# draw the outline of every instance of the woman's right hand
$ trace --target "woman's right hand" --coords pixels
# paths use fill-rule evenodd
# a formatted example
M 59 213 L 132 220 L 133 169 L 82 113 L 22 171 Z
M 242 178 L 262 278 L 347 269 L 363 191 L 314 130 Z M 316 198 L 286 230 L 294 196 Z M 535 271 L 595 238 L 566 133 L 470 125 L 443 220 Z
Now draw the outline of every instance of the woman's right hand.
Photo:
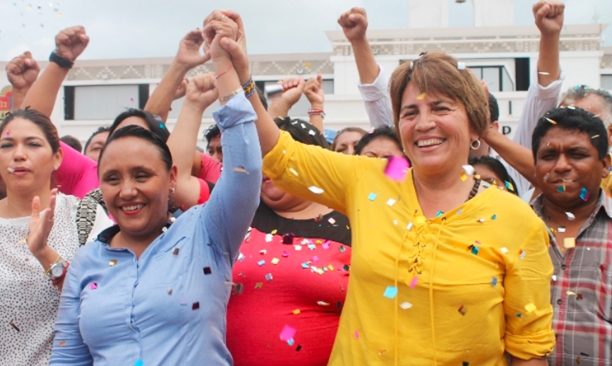
M 205 47 L 214 62 L 230 57 L 226 50 L 223 49 L 220 45 L 221 39 L 228 37 L 233 40 L 236 40 L 238 36 L 238 27 L 236 23 L 220 11 L 214 11 L 204 20 L 204 26 L 203 33 L 206 42 Z
M 27 51 L 22 54 L 14 58 L 6 64 L 6 69 L 7 77 L 14 90 L 23 89 L 29 89 L 36 80 L 40 71 L 40 67 L 34 59 L 29 51 Z

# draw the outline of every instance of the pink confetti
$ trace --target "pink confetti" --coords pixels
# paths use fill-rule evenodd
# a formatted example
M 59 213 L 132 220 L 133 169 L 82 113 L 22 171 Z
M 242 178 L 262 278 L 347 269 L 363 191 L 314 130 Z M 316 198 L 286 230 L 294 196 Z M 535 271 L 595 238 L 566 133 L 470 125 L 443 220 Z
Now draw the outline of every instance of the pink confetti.
M 132 103 L 136 101 L 135 100 L 134 98 L 130 98 L 130 100 Z
M 91 283 L 90 285 L 90 289 L 93 290 L 97 289 L 98 287 L 97 283 Z
M 418 281 L 418 277 L 414 276 L 416 277 L 413 277 L 412 281 L 411 279 L 410 287 L 413 288 L 415 287 Z
M 322 244 L 322 248 L 325 250 L 329 249 L 330 247 L 330 241 L 328 240 L 326 241 Z
M 405 180 L 409 165 L 408 161 L 403 157 L 393 156 L 389 158 L 388 163 L 385 169 L 385 175 L 389 178 L 396 181 L 400 181 L 400 182 Z
M 10 136 L 10 130 L 7 130 L 5 134 L 5 136 Z
M 318 262 L 319 260 L 318 256 L 313 256 L 312 259 L 313 262 Z
M 359 337 L 358 331 L 355 331 L 354 334 L 356 339 L 360 338 Z
M 296 333 L 296 329 L 293 328 L 288 325 L 285 325 L 282 330 L 280 334 L 280 339 L 283 341 L 288 341 L 294 338 L 294 337 Z

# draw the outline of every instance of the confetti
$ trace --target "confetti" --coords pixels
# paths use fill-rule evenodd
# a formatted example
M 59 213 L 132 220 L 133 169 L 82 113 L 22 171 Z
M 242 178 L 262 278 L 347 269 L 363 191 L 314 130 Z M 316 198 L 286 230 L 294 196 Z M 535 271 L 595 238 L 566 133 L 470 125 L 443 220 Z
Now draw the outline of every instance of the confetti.
M 466 181 L 468 177 L 467 174 L 463 173 L 462 173 L 460 177 L 460 178 L 462 181 Z
M 408 302 L 404 302 L 399 305 L 403 310 L 404 310 L 408 309 L 412 307 L 412 304 Z
M 496 220 L 497 219 L 497 215 L 495 213 L 491 218 L 491 220 Z
M 324 193 L 324 190 L 318 187 L 314 186 L 310 186 L 308 189 L 312 192 L 316 194 L 320 194 Z
M 389 206 L 393 206 L 396 202 L 397 201 L 393 199 L 389 199 L 386 204 Z
M 173 291 L 171 287 L 170 289 L 169 286 L 166 291 L 168 295 L 172 295 Z
M 259 266 L 263 266 L 265 264 L 265 260 L 260 260 L 258 263 Z
M 286 251 L 284 251 L 282 256 L 284 257 L 288 257 L 289 255 L 290 254 Z
M 265 280 L 267 281 L 271 281 L 273 279 L 273 275 L 270 273 L 269 273 L 265 275 Z
M 557 122 L 547 117 L 544 118 L 550 123 L 554 125 L 558 124 L 557 123 Z
M 296 176 L 299 176 L 298 172 L 294 169 L 293 168 L 289 168 L 290 173 L 291 173 Z
M 296 309 L 291 312 L 295 315 L 297 315 L 301 313 L 300 309 Z
M 9 167 L 8 169 L 7 167 L 7 171 L 12 174 L 13 173 L 15 172 L 14 168 Z
M 523 314 L 519 313 L 514 314 L 516 315 L 516 317 L 520 318 L 523 316 L 521 315 Z
M 317 301 L 317 304 L 320 306 L 329 306 L 330 304 L 328 302 L 322 301 Z
M 143 366 L 144 364 L 144 362 L 143 361 L 139 359 L 139 360 L 136 361 L 134 365 L 135 366 Z
M 354 334 L 355 338 L 358 339 L 359 337 L 358 331 L 355 331 Z
M 301 251 L 302 250 L 302 246 L 300 245 L 294 245 L 294 249 L 297 251 Z
M 330 241 L 328 240 L 326 241 L 322 244 L 322 248 L 325 250 L 328 250 L 330 247 Z
M 20 330 L 12 320 L 11 322 L 10 320 L 9 325 L 11 325 L 12 328 L 19 332 L 20 332 Z
M 566 212 L 566 215 L 569 221 L 571 221 L 575 220 L 575 216 L 574 214 L 570 212 Z
M 347 249 L 343 246 L 340 246 L 339 249 L 340 252 L 343 252 Z
M 575 248 L 576 245 L 575 238 L 571 237 L 568 237 L 564 238 L 564 247 L 567 249 Z
M 501 253 L 506 254 L 508 253 L 508 249 L 505 247 L 501 247 L 503 248 L 500 248 Z
M 135 101 L 135 99 L 134 98 L 130 98 L 130 100 L 133 104 Z
M 294 343 L 295 342 L 294 339 L 292 339 L 292 338 L 287 341 L 287 342 L 289 346 L 292 346 Z
M 58 344 L 61 348 L 62 347 L 66 345 L 66 341 L 59 341 Z
M 282 243 L 292 245 L 294 241 L 295 235 L 292 233 L 288 233 L 283 235 Z
M 293 339 L 296 333 L 296 329 L 295 329 L 288 325 L 285 325 L 280 333 L 280 339 L 283 341 L 288 341 Z
M 213 272 L 212 271 L 210 267 L 205 267 L 204 266 L 203 271 L 205 275 L 209 275 Z
M 388 298 L 393 299 L 395 298 L 398 292 L 398 291 L 397 287 L 393 286 L 388 286 L 385 291 L 384 294 L 384 296 Z
M 272 264 L 277 265 L 279 263 L 279 259 L 277 258 L 273 258 L 271 261 Z
M 194 302 L 192 305 L 192 310 L 196 310 L 200 308 L 200 306 L 199 302 Z
M 557 281 L 557 276 L 555 275 L 552 276 L 552 281 Z
M 267 235 L 266 233 L 265 240 L 265 241 L 269 243 L 270 242 L 273 240 L 273 234 L 269 233 Z
M 491 282 L 492 286 L 496 286 L 498 282 L 498 279 L 495 277 L 493 277 Z
M 586 188 L 582 187 L 581 189 L 580 196 L 581 199 L 586 202 L 589 198 L 590 197 L 590 193 L 588 192 Z
M 310 263 L 305 262 L 307 263 L 302 263 L 302 265 L 301 265 L 303 269 L 308 269 L 310 265 L 308 264 Z
M 409 231 L 413 228 L 413 223 L 411 222 L 407 225 L 406 229 Z
M 162 123 L 160 123 L 159 126 L 159 128 L 164 129 L 165 129 L 165 125 Z
M 461 305 L 458 310 L 458 311 L 461 315 L 465 316 L 466 312 L 467 314 L 467 309 L 463 306 L 465 305 Z
M 506 188 L 510 191 L 514 192 L 515 190 L 513 184 L 509 181 L 504 181 Z
M 457 65 L 457 69 L 460 70 L 465 70 L 466 68 L 466 64 L 463 62 L 458 62 Z
M 334 225 L 336 222 L 337 221 L 333 218 L 329 218 L 328 221 L 331 225 Z
M 5 133 L 5 136 L 10 136 L 11 131 L 9 130 L 8 129 Z
M 111 266 L 111 267 L 116 265 L 117 261 L 117 260 L 114 259 L 109 261 L 109 266 Z
M 413 277 L 411 281 L 409 286 L 412 288 L 415 288 L 417 284 L 418 280 L 418 277 L 414 276 L 416 277 Z
M 444 213 L 443 211 L 439 211 L 437 212 L 435 217 L 439 217 L 443 215 Z
M 478 221 L 476 222 L 480 223 L 484 223 L 485 222 L 484 218 L 480 218 L 476 220 Z
M 566 231 L 566 227 L 564 226 L 559 226 L 561 227 L 557 227 L 559 228 L 557 229 L 559 233 L 565 233 Z
M 179 248 L 175 248 L 173 251 L 173 255 L 178 255 L 179 253 Z
M 521 249 L 519 252 L 519 259 L 523 259 L 526 255 L 526 252 Z
M 417 100 L 422 100 L 426 98 L 426 93 L 423 93 L 417 96 Z
M 527 303 L 529 304 L 525 305 L 525 309 L 526 309 L 528 313 L 531 313 L 537 310 L 537 309 L 536 305 L 532 303 Z
M 460 208 L 457 212 L 457 215 L 461 215 L 463 212 L 462 208 L 461 210 Z
M 543 75 L 547 76 L 551 74 L 547 72 L 538 72 L 539 75 Z
M 98 287 L 97 283 L 91 283 L 90 285 L 90 289 L 93 290 L 97 289 Z
M 232 168 L 232 171 L 235 173 L 250 174 L 243 166 L 240 166 Z
M 594 139 L 600 137 L 600 135 L 595 135 L 591 136 L 591 139 Z
M 265 255 L 267 252 L 267 250 L 263 249 L 264 250 L 260 250 L 259 254 L 261 255 Z
M 563 193 L 566 191 L 565 183 L 563 181 L 562 185 L 558 186 L 557 189 L 558 192 Z
M 349 271 L 350 270 L 350 266 L 347 264 L 346 263 L 343 267 L 344 272 L 345 271 Z
M 478 255 L 479 251 L 479 248 L 475 245 L 470 245 L 469 247 L 468 245 L 468 250 L 470 250 L 473 255 Z
M 323 216 L 324 215 L 320 214 L 315 218 L 314 219 L 315 222 L 319 222 L 322 221 Z
M 404 181 L 409 167 L 408 161 L 403 157 L 392 156 L 388 160 L 384 173 L 387 177 L 393 180 L 400 182 Z
M 302 349 L 302 345 L 298 345 L 296 348 L 297 353 L 298 352 Z
M 378 194 L 372 193 L 371 192 L 368 196 L 368 198 L 370 201 L 374 201 L 376 199 L 377 195 Z
M 465 172 L 466 175 L 470 176 L 474 174 L 475 170 L 473 166 L 471 165 L 463 165 L 462 167 Z
M 317 262 L 319 261 L 319 257 L 317 256 L 313 256 L 312 258 L 312 262 Z

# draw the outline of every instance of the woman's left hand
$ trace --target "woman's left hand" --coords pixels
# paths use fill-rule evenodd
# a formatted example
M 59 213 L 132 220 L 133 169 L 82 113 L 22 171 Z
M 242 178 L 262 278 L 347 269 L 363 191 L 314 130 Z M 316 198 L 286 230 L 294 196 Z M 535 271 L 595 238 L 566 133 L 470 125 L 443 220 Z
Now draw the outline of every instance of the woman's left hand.
M 49 207 L 41 214 L 41 209 L 40 198 L 37 196 L 32 199 L 32 213 L 29 225 L 29 232 L 27 238 L 28 247 L 32 254 L 36 257 L 42 256 L 48 247 L 47 242 L 49 235 L 54 223 L 54 212 L 56 203 L 57 189 L 52 189 L 49 200 Z

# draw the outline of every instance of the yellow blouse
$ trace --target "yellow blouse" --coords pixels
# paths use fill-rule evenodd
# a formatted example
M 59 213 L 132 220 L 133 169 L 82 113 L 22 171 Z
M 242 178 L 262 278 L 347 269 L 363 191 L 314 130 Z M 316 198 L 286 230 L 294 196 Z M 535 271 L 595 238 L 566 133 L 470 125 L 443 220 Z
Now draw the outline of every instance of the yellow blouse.
M 548 235 L 544 224 L 527 205 L 516 196 L 495 188 L 488 189 L 454 210 L 429 219 L 422 216 L 410 171 L 405 182 L 392 181 L 384 175 L 386 160 L 347 156 L 293 141 L 284 131 L 276 146 L 264 159 L 264 173 L 286 191 L 326 205 L 347 215 L 351 223 L 353 247 L 347 296 L 329 365 L 507 365 L 504 351 L 523 359 L 543 357 L 552 351 L 555 341 L 551 327 L 550 282 L 553 269 L 548 253 Z

